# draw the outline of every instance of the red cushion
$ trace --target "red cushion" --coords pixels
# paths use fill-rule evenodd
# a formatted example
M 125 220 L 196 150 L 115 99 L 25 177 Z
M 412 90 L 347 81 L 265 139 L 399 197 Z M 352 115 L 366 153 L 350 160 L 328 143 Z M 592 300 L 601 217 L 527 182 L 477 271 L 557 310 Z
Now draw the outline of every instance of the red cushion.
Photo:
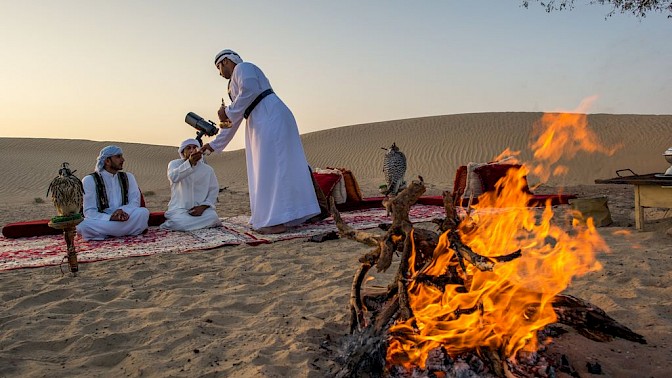
M 466 189 L 467 169 L 467 165 L 458 167 L 456 173 L 453 188 L 453 192 L 456 198 L 462 197 Z
M 8 238 L 16 238 L 36 236 L 47 235 L 53 235 L 62 234 L 62 230 L 49 227 L 49 219 L 42 220 L 36 220 L 6 224 L 2 229 L 2 235 Z
M 333 174 L 319 173 L 314 172 L 312 173 L 318 185 L 326 197 L 329 197 L 335 186 L 341 178 L 341 176 L 337 174 Z
M 62 230 L 51 228 L 48 224 L 50 220 L 48 219 L 41 220 L 37 220 L 12 223 L 5 225 L 2 229 L 3 236 L 10 238 L 33 237 L 31 236 L 53 235 L 62 234 Z M 165 222 L 164 212 L 151 212 L 148 221 L 148 226 L 157 226 Z M 146 207 L 144 196 L 141 191 L 141 207 Z
M 62 230 L 51 228 L 48 224 L 50 220 L 48 219 L 41 220 L 36 220 L 6 224 L 2 229 L 2 235 L 8 238 L 17 238 L 37 236 L 48 235 L 57 235 L 62 233 Z M 151 212 L 149 217 L 148 224 L 150 226 L 158 226 L 165 221 L 164 211 L 160 212 Z
M 161 212 L 150 212 L 150 215 L 148 221 L 148 226 L 158 226 L 163 223 L 164 223 L 166 219 L 163 211 L 159 211 Z
M 480 176 L 484 191 L 494 191 L 498 180 L 506 175 L 508 170 L 512 168 L 517 169 L 521 167 L 519 164 L 489 164 L 475 168 L 474 172 Z M 528 202 L 528 206 L 535 207 L 544 207 L 547 200 L 551 200 L 551 205 L 557 205 L 568 204 L 568 200 L 577 197 L 571 194 L 559 194 L 537 195 L 532 194 L 527 184 L 526 177 L 523 177 L 525 184 L 523 187 L 523 192 L 533 195 Z M 466 176 L 467 166 L 460 166 L 457 171 L 454 184 L 455 204 L 459 206 L 468 206 L 470 199 L 462 199 L 461 196 L 464 192 L 466 183 Z M 470 204 L 478 204 L 478 198 L 472 198 Z
M 502 178 L 506 176 L 509 169 L 521 169 L 521 164 L 488 164 L 486 165 L 480 166 L 474 169 L 474 172 L 478 174 L 483 185 L 483 192 L 494 191 L 496 183 Z M 523 191 L 528 194 L 532 194 L 527 184 L 526 176 L 522 178 L 525 182 L 523 189 Z

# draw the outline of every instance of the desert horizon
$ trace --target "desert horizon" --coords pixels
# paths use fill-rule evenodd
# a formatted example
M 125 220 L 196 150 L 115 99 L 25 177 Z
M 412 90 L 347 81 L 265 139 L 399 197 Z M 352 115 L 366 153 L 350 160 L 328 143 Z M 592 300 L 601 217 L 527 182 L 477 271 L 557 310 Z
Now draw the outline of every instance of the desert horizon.
M 339 370 L 338 350 L 348 333 L 350 288 L 361 257 L 371 248 L 344 238 L 313 244 L 301 238 L 257 245 L 239 244 L 185 253 L 167 253 L 83 263 L 77 277 L 62 273 L 58 265 L 1 271 L 0 297 L 5 304 L 0 321 L 0 377 L 65 376 L 154 376 L 331 377 Z M 598 362 L 606 377 L 642 376 L 664 378 L 672 371 L 672 242 L 672 222 L 667 209 L 648 208 L 645 231 L 635 230 L 633 186 L 595 184 L 595 180 L 614 177 L 625 168 L 636 174 L 663 173 L 669 166 L 661 154 L 672 145 L 672 115 L 636 115 L 588 114 L 587 123 L 601 145 L 616 149 L 612 155 L 577 151 L 572 160 L 560 160 L 567 173 L 544 182 L 531 173 L 527 178 L 537 193 L 569 193 L 581 197 L 607 196 L 613 224 L 596 229 L 610 250 L 597 256 L 601 269 L 573 278 L 565 293 L 587 300 L 646 339 L 646 345 L 622 339 L 595 343 L 574 331 L 554 338 L 548 348 L 567 357 L 580 376 L 589 376 L 586 363 Z M 408 159 L 407 182 L 422 175 L 429 196 L 452 190 L 457 168 L 470 162 L 489 162 L 506 149 L 519 150 L 522 163 L 534 160 L 528 144 L 534 127 L 544 113 L 508 112 L 460 114 L 388 121 L 341 127 L 301 135 L 307 159 L 312 168 L 343 167 L 353 171 L 365 197 L 379 196 L 378 186 L 384 182 L 382 163 L 385 151 L 380 148 L 396 143 Z M 126 161 L 124 169 L 136 175 L 150 211 L 164 211 L 171 196 L 165 169 L 169 161 L 177 158 L 177 147 L 130 143 L 61 139 L 2 138 L 0 148 L 6 154 L 0 162 L 0 226 L 15 222 L 49 218 L 57 214 L 45 192 L 63 162 L 68 162 L 79 178 L 92 171 L 99 150 L 110 143 L 122 147 Z M 221 189 L 217 210 L 222 219 L 249 214 L 244 149 L 207 156 L 217 175 Z M 572 227 L 561 218 L 569 211 L 567 204 L 552 208 L 566 228 Z M 382 274 L 372 284 L 385 285 Z M 557 377 L 570 377 L 566 372 L 557 372 Z M 432 228 L 429 221 L 418 226 Z
M 460 114 L 388 121 L 341 127 L 301 135 L 309 166 L 323 168 L 329 166 L 344 167 L 352 170 L 365 192 L 373 194 L 384 180 L 382 169 L 383 149 L 395 142 L 406 155 L 408 161 L 407 178 L 422 176 L 430 187 L 440 191 L 451 189 L 457 168 L 470 162 L 489 162 L 506 149 L 520 152 L 520 161 L 532 161 L 529 142 L 533 126 L 545 113 L 520 112 Z M 99 149 L 110 144 L 116 144 L 123 148 L 126 159 L 125 170 L 135 173 L 143 191 L 161 192 L 169 188 L 165 175 L 165 168 L 170 160 L 177 158 L 176 147 L 126 142 L 61 139 L 17 138 L 0 137 L 0 147 L 7 153 L 0 165 L 0 169 L 5 176 L 0 189 L 0 203 L 31 200 L 45 195 L 49 183 L 57 173 L 62 162 L 66 162 L 81 175 L 91 173 Z M 629 169 L 638 174 L 664 172 L 668 166 L 662 155 L 671 144 L 672 115 L 630 115 L 588 114 L 587 119 L 588 127 L 595 132 L 603 145 L 617 147 L 614 155 L 579 152 L 572 160 L 565 161 L 569 174 L 553 178 L 544 184 L 553 186 L 590 185 L 597 179 L 616 177 L 616 170 Z M 220 185 L 242 190 L 247 188 L 244 149 L 211 155 L 207 160 L 217 173 Z M 645 150 L 638 150 L 639 145 L 647 145 Z M 183 140 L 175 140 L 176 146 Z

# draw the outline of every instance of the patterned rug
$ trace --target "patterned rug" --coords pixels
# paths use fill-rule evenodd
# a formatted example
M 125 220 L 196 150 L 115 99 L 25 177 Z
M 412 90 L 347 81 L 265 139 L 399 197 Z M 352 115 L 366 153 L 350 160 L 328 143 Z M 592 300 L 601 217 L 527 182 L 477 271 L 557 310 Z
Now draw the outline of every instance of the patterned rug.
M 248 224 L 249 216 L 238 216 L 222 219 L 224 227 L 199 230 L 190 232 L 174 232 L 162 230 L 157 227 L 150 227 L 146 233 L 142 235 L 108 239 L 103 241 L 84 241 L 78 236 L 74 239 L 79 262 L 84 263 L 121 258 L 153 255 L 161 253 L 185 253 L 211 249 L 224 246 L 246 244 L 253 245 L 262 244 L 297 238 L 307 238 L 311 236 L 337 230 L 333 218 L 329 218 L 317 223 L 296 227 L 283 234 L 273 235 L 262 235 L 254 232 Z M 62 263 L 66 253 L 66 244 L 62 235 L 49 235 L 45 236 L 13 239 L 0 237 L 0 271 L 27 268 L 58 265 Z M 389 223 L 391 220 L 384 209 L 368 209 L 364 210 L 342 213 L 342 217 L 347 224 L 356 229 L 369 229 L 377 227 L 381 223 Z M 444 215 L 443 208 L 438 206 L 414 205 L 409 215 L 412 222 L 425 222 Z
M 312 236 L 337 230 L 334 220 L 330 217 L 322 221 L 292 228 L 282 234 L 268 235 L 264 235 L 254 232 L 248 224 L 250 216 L 242 215 L 223 219 L 224 224 L 230 229 L 238 232 L 252 238 L 260 243 L 271 243 L 279 241 L 300 238 L 308 238 Z M 382 223 L 391 223 L 391 218 L 386 214 L 386 210 L 381 208 L 374 208 L 365 210 L 346 212 L 340 214 L 344 222 L 353 228 L 362 230 L 375 228 Z M 413 223 L 427 222 L 440 217 L 445 217 L 444 207 L 427 205 L 414 205 L 409 212 L 409 218 Z
M 210 249 L 228 245 L 236 245 L 255 241 L 243 235 L 229 231 L 224 228 L 207 229 L 190 232 L 174 232 L 162 230 L 157 227 L 150 227 L 146 233 L 141 235 L 107 239 L 103 241 L 84 241 L 78 236 L 74 239 L 79 263 L 83 263 L 129 257 L 153 255 L 159 253 L 183 253 Z M 66 245 L 63 235 L 48 235 L 44 236 L 15 239 L 0 237 L 0 271 L 23 268 L 59 265 L 67 253 Z

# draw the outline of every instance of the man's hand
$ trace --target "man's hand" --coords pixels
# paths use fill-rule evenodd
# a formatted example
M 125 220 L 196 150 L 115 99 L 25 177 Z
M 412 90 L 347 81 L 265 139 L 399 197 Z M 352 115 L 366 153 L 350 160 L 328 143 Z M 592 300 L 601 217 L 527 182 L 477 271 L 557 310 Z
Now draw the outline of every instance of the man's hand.
M 205 205 L 200 205 L 198 206 L 192 207 L 188 212 L 190 215 L 195 216 L 201 216 L 202 214 L 209 206 Z
M 206 156 L 213 152 L 214 152 L 214 150 L 210 145 L 208 142 L 201 147 L 200 152 L 206 155 Z
M 121 209 L 117 209 L 110 217 L 110 221 L 118 221 L 123 222 L 128 220 L 129 219 L 129 215 L 122 210 Z
M 196 150 L 190 155 L 188 159 L 192 167 L 195 166 L 202 157 L 203 153 L 199 150 Z
M 232 127 L 232 124 L 230 120 L 228 119 L 225 121 L 220 121 L 218 127 L 219 125 L 220 129 L 228 129 Z

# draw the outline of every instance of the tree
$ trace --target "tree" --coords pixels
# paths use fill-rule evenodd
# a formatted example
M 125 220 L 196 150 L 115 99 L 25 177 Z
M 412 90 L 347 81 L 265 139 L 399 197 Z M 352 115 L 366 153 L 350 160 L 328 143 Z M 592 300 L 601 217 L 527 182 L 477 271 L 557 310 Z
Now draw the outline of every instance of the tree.
M 668 13 L 667 18 L 672 18 L 672 0 L 589 0 L 589 4 L 599 4 L 601 5 L 610 4 L 614 7 L 606 16 L 611 16 L 617 12 L 624 13 L 631 13 L 638 17 L 645 17 L 647 13 L 652 12 Z M 545 8 L 547 12 L 559 10 L 570 9 L 574 8 L 574 0 L 538 0 L 539 4 Z M 531 1 L 523 0 L 523 6 L 527 8 Z

